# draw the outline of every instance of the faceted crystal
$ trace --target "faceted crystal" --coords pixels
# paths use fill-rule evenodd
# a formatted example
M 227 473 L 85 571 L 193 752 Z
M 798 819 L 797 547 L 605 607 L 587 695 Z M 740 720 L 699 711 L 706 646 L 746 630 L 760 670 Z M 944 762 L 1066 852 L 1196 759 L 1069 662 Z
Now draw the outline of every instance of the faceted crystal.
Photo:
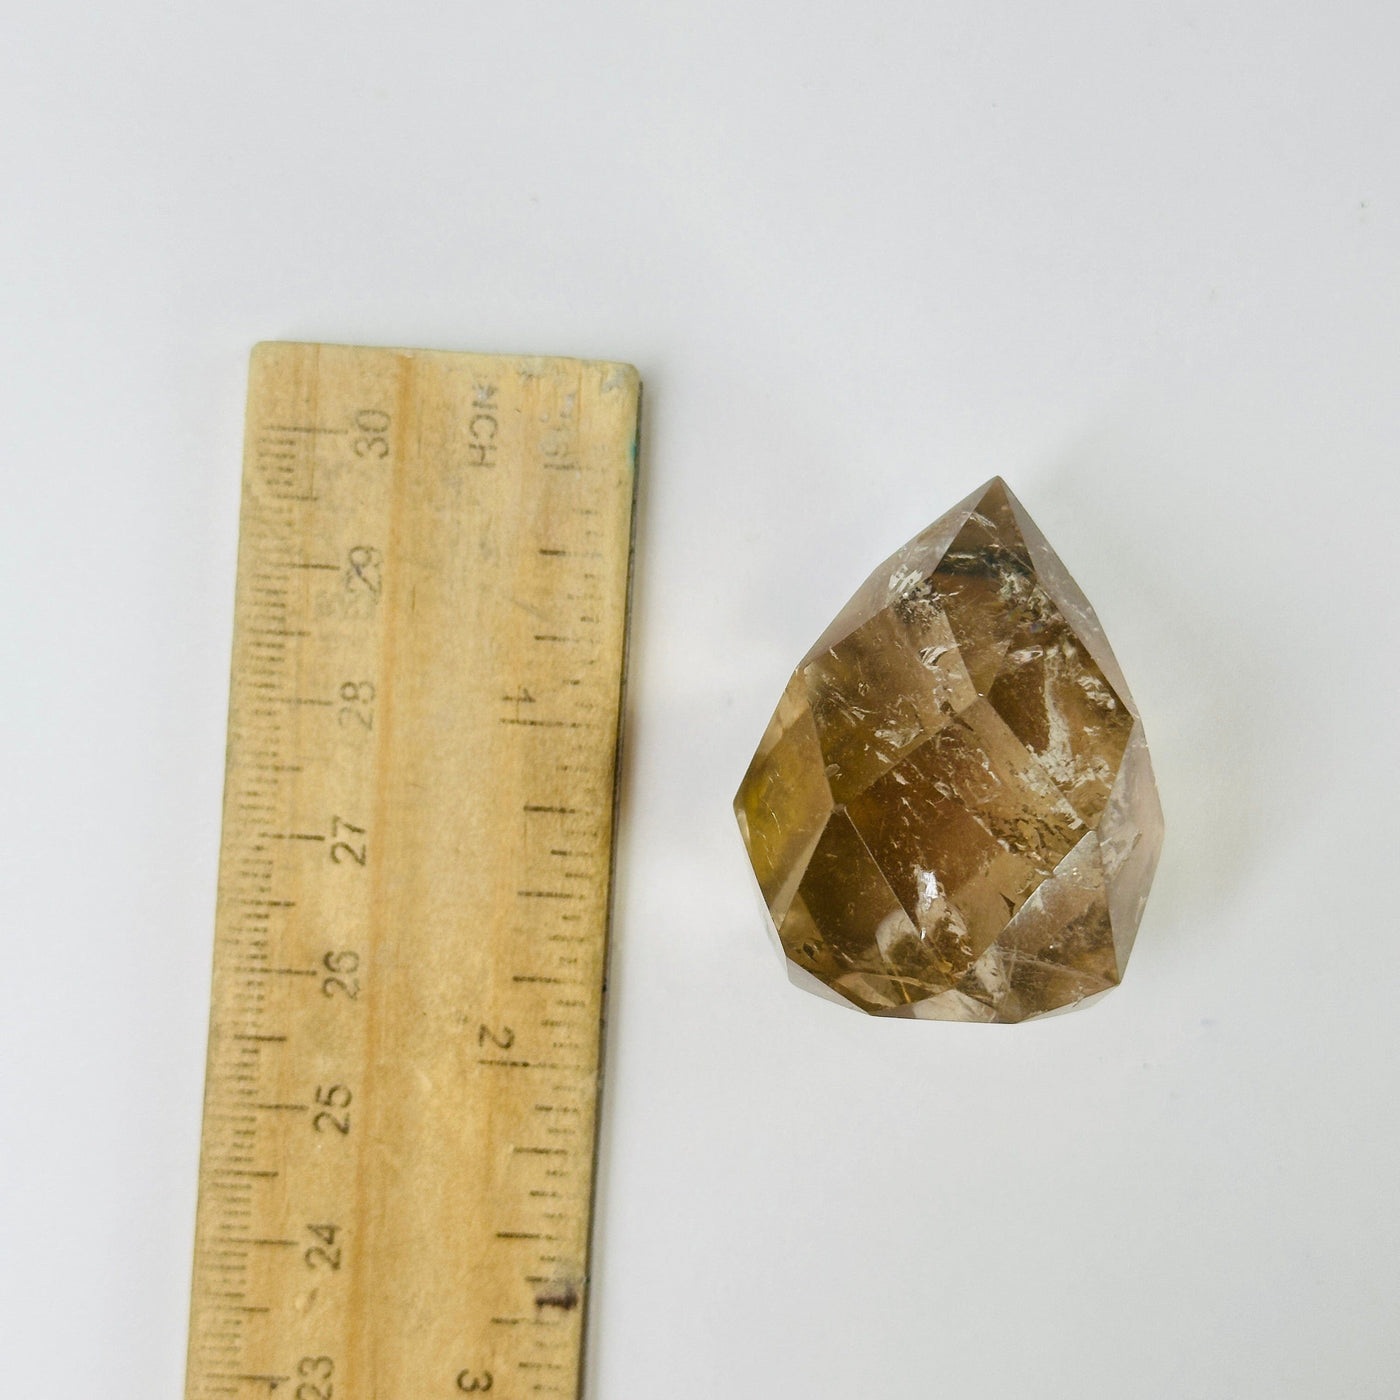
M 947 513 L 874 572 L 799 665 L 781 699 L 735 799 L 740 829 L 794 981 L 877 1015 L 972 1021 L 1017 1021 L 1075 1005 L 1118 984 L 1134 940 L 1163 839 L 1162 817 L 1139 715 L 1093 610 L 1017 499 L 998 477 Z

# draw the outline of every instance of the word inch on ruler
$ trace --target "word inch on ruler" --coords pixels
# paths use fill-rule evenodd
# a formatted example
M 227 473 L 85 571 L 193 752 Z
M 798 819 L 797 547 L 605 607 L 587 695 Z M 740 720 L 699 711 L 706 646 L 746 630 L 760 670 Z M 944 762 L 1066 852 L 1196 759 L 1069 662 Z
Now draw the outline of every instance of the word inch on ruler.
M 639 383 L 633 369 L 611 363 L 266 343 L 252 355 L 187 1400 L 283 1394 L 298 1400 L 438 1400 L 488 1392 L 501 1397 L 575 1397 L 580 1383 L 619 722 L 634 494 Z

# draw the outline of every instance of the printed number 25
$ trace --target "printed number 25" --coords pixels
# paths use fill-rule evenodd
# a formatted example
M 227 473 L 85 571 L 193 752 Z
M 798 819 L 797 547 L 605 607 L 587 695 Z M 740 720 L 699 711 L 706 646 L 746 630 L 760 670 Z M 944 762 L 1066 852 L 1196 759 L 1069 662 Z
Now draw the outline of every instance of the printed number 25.
M 348 1135 L 350 1128 L 350 1115 L 342 1111 L 349 1108 L 352 1101 L 352 1093 L 346 1086 L 337 1084 L 328 1088 L 318 1087 L 315 1093 L 315 1104 L 322 1108 L 313 1115 L 312 1126 L 316 1132 L 323 1132 L 329 1127 L 343 1136 Z

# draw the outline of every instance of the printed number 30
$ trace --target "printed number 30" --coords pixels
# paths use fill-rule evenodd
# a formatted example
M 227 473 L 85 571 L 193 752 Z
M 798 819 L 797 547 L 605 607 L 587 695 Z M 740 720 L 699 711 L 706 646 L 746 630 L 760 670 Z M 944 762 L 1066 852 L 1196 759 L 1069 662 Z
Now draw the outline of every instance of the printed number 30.
M 358 457 L 388 458 L 390 451 L 388 440 L 384 435 L 391 424 L 389 415 L 379 410 L 360 410 L 355 417 L 355 425 L 364 435 L 355 438 L 353 450 Z

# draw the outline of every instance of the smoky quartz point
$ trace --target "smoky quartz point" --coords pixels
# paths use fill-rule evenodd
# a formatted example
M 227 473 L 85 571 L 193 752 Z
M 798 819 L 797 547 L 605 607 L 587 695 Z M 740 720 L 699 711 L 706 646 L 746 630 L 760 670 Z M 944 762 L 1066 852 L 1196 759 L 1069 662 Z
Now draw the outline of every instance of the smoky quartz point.
M 796 668 L 734 800 L 741 832 L 794 982 L 876 1015 L 969 1021 L 1016 1021 L 1071 1007 L 1116 986 L 1124 973 L 1160 852 L 1164 826 L 1140 717 L 1091 606 L 1014 495 L 997 477 L 951 510 L 875 571 Z

